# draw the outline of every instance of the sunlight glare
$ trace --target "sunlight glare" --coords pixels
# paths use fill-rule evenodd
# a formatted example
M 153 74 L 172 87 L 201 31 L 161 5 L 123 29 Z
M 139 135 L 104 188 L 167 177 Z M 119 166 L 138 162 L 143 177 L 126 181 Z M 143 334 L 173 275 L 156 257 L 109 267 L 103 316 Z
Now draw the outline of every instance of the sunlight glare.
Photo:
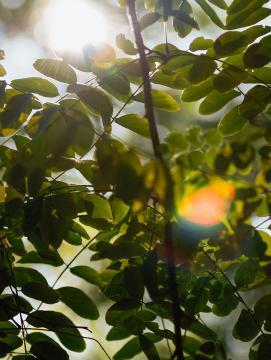
M 204 187 L 184 196 L 180 203 L 179 208 L 179 214 L 187 220 L 197 224 L 205 227 L 217 225 L 219 223 L 227 216 L 232 201 L 234 197 L 234 189 L 233 185 L 221 180 L 220 181 L 216 181 L 207 186 Z
M 83 49 L 83 47 L 89 44 L 96 45 L 105 41 L 107 33 L 107 26 L 106 21 L 103 15 L 83 0 L 51 0 L 51 1 L 45 11 L 45 21 L 49 30 L 48 38 L 50 49 L 62 51 L 66 50 L 79 51 Z

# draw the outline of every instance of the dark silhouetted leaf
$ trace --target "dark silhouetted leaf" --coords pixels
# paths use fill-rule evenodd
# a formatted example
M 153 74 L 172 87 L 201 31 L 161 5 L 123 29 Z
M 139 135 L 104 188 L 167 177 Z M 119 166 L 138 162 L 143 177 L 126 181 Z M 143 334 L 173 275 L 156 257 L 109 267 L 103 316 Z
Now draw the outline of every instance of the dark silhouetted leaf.
M 102 281 L 98 272 L 94 269 L 88 266 L 81 265 L 73 267 L 70 270 L 72 274 L 73 274 L 85 280 L 91 284 L 92 284 L 96 285 L 100 287 L 103 285 L 103 281 Z
M 72 287 L 62 287 L 57 290 L 60 296 L 60 300 L 66 304 L 69 307 L 76 313 L 80 316 L 87 319 L 94 320 L 98 319 L 99 315 L 98 309 L 97 308 L 95 304 L 82 290 Z
M 35 282 L 29 282 L 22 287 L 22 290 L 23 294 L 29 297 L 34 299 L 39 300 L 48 304 L 53 304 L 57 302 L 58 302 L 59 298 L 58 293 L 54 290 L 48 286 L 41 283 Z
M 247 310 L 243 309 L 233 329 L 233 336 L 237 339 L 241 340 L 242 341 L 250 341 L 254 338 L 256 337 L 260 330 L 260 324 L 259 324 L 253 320 L 252 314 Z
M 44 327 L 55 332 L 62 344 L 69 350 L 77 352 L 81 352 L 85 350 L 86 345 L 80 333 L 76 327 L 69 318 L 62 314 L 58 312 L 52 311 L 40 311 L 35 311 L 28 315 L 27 322 L 33 326 L 38 327 Z

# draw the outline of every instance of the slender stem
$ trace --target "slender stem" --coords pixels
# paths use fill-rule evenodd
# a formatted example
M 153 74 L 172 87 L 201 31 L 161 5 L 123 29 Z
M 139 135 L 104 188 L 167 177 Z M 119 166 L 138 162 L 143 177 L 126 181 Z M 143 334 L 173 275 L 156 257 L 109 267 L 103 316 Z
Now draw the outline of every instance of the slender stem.
M 179 301 L 178 289 L 177 284 L 176 277 L 175 254 L 172 241 L 172 230 L 171 223 L 167 222 L 165 226 L 165 244 L 167 260 L 167 264 L 169 280 L 170 295 L 171 295 L 173 309 L 174 329 L 174 339 L 176 350 L 175 352 L 178 360 L 184 360 L 183 351 L 183 346 L 181 334 L 182 322 L 182 312 L 180 308 Z
M 130 14 L 131 24 L 135 35 L 135 39 L 140 58 L 140 63 L 142 76 L 143 80 L 143 84 L 145 99 L 145 107 L 146 117 L 148 120 L 153 147 L 155 155 L 159 158 L 161 158 L 161 155 L 158 149 L 159 144 L 160 144 L 158 131 L 155 120 L 154 110 L 151 89 L 150 76 L 149 78 L 150 71 L 145 52 L 145 48 L 137 16 L 135 5 L 135 0 L 128 0 L 129 14 Z
M 15 276 L 13 270 L 13 266 L 11 260 L 10 260 L 8 252 L 3 243 L 3 237 L 0 241 L 1 241 L 0 246 L 1 244 L 2 249 L 7 260 L 13 284 L 12 286 L 10 286 L 11 291 L 14 297 L 17 309 L 19 313 L 19 316 L 21 324 L 22 337 L 25 354 L 25 357 L 28 353 L 26 343 L 26 338 L 27 332 L 25 329 L 24 320 L 22 314 L 20 303 L 19 300 L 20 302 L 17 286 Z M 15 292 L 11 289 L 13 285 Z
M 220 267 L 214 259 L 202 248 L 201 249 L 201 250 L 209 260 L 215 267 L 224 278 L 231 286 L 233 290 L 236 297 L 239 301 L 246 309 L 247 310 L 256 326 L 259 331 L 263 336 L 267 344 L 270 345 L 270 341 L 266 335 L 263 331 L 261 326 L 258 321 L 252 309 L 248 306 L 246 302 L 240 294 L 238 290 L 226 274 Z
M 150 78 L 150 71 L 145 52 L 145 47 L 138 20 L 136 11 L 135 0 L 128 0 L 128 4 L 131 26 L 134 32 L 136 45 L 139 53 L 140 59 L 141 73 L 143 81 L 144 97 L 145 111 L 145 115 L 148 121 L 154 153 L 157 159 L 159 159 L 164 167 L 165 164 L 159 149 L 160 144 L 158 131 L 155 120 Z M 173 310 L 173 318 L 175 334 L 174 338 L 175 348 L 174 356 L 179 360 L 184 360 L 181 332 L 181 323 L 182 315 L 179 303 L 178 288 L 177 290 L 176 271 L 172 235 L 172 229 L 170 220 L 168 220 L 165 225 L 165 243 L 167 255 L 168 275 L 169 287 Z M 168 212 L 171 209 L 167 209 Z M 171 206 L 170 202 L 169 206 Z
M 67 263 L 65 267 L 62 271 L 58 276 L 51 287 L 54 288 L 64 274 L 74 262 L 88 247 L 98 236 L 100 233 L 99 231 L 95 236 L 88 241 L 75 255 L 68 264 Z M 43 302 L 41 302 L 38 307 L 37 310 L 39 310 L 43 304 Z

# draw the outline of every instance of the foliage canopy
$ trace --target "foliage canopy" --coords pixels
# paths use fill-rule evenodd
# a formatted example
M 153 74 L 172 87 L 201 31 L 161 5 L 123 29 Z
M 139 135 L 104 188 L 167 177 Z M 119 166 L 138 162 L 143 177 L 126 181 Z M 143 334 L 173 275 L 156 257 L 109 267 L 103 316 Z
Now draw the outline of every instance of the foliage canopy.
M 270 217 L 271 145 L 271 67 L 271 46 L 270 27 L 257 24 L 271 14 L 266 0 L 233 0 L 230 4 L 223 0 L 145 0 L 144 5 L 134 0 L 120 0 L 119 5 L 127 10 L 136 41 L 129 40 L 127 34 L 117 34 L 116 45 L 123 54 L 118 58 L 113 47 L 105 45 L 78 56 L 67 52 L 54 59 L 37 59 L 33 67 L 46 77 L 31 77 L 13 80 L 10 84 L 0 80 L 0 118 L 2 142 L 0 148 L 1 175 L 0 192 L 1 233 L 0 254 L 0 358 L 9 355 L 13 359 L 70 359 L 70 352 L 83 352 L 88 341 L 98 341 L 89 336 L 88 328 L 74 324 L 66 313 L 54 311 L 54 305 L 61 302 L 86 321 L 99 319 L 99 310 L 96 301 L 80 289 L 72 286 L 56 286 L 64 273 L 93 285 L 111 303 L 104 320 L 112 327 L 106 337 L 109 342 L 127 338 L 126 344 L 112 357 L 116 360 L 130 359 L 139 354 L 148 359 L 185 359 L 189 360 L 228 359 L 225 343 L 221 334 L 210 328 L 202 319 L 204 312 L 224 317 L 236 310 L 232 333 L 234 338 L 252 344 L 248 356 L 250 360 L 269 360 L 271 347 L 270 236 L 252 224 L 253 215 Z M 199 113 L 207 117 L 216 113 L 212 128 L 193 126 L 181 132 L 173 131 L 161 140 L 153 109 L 163 113 L 163 122 L 167 122 L 167 112 L 178 112 L 183 103 L 200 101 Z M 188 50 L 166 42 L 149 49 L 143 44 L 144 29 L 160 22 L 171 23 L 180 40 L 191 33 L 196 34 Z M 127 144 L 114 138 L 110 130 L 115 123 L 152 142 L 154 153 L 147 158 Z M 201 36 L 194 4 L 208 16 L 210 22 L 221 30 L 216 40 Z M 60 269 L 60 274 L 54 284 L 50 284 L 35 264 L 46 264 Z M 74 257 L 67 265 L 61 256 L 60 247 L 64 241 L 73 247 Z M 63 174 L 76 170 L 84 179 L 84 185 L 73 184 L 64 180 Z M 200 202 L 205 193 L 208 205 L 197 215 L 189 202 L 193 197 Z M 84 84 L 77 83 L 77 70 L 90 73 L 91 80 Z M 129 105 L 135 102 L 145 104 L 145 113 L 131 113 Z M 58 86 L 47 77 L 68 85 L 65 95 L 59 98 Z M 78 262 L 79 255 L 91 250 L 90 265 Z M 91 263 L 101 261 L 106 264 L 101 272 L 95 270 Z M 223 197 L 222 217 L 214 212 Z M 248 293 L 257 294 L 257 301 L 247 302 Z M 5 76 L 5 68 L 0 64 L 0 75 Z M 110 357 L 102 347 L 105 357 Z

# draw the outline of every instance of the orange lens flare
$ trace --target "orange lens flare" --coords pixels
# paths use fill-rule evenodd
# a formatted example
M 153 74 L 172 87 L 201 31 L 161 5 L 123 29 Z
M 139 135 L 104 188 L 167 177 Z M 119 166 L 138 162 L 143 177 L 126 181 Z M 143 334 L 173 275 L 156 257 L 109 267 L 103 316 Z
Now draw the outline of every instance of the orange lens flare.
M 189 221 L 193 222 L 199 225 L 208 227 L 216 225 L 222 221 L 227 216 L 232 201 L 234 197 L 234 189 L 233 185 L 228 183 L 224 181 L 219 180 L 214 182 L 209 185 L 189 193 L 184 196 L 180 203 L 179 208 L 179 214 L 184 218 Z

